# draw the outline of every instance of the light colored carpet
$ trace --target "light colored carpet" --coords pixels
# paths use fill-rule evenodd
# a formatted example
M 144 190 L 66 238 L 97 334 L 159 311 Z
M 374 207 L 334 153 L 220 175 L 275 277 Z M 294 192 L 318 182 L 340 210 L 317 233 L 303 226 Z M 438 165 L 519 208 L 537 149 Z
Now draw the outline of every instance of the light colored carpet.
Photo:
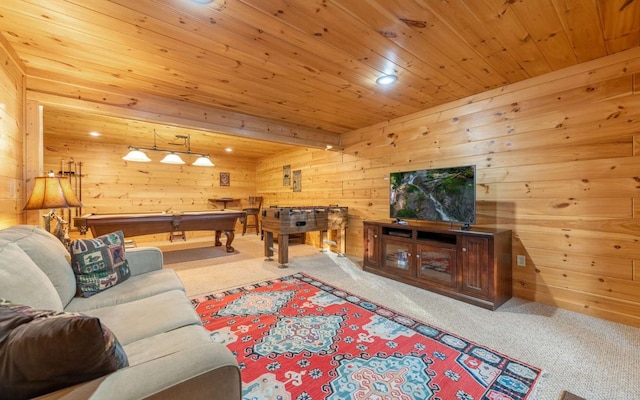
M 301 272 L 375 302 L 380 303 L 420 320 L 457 334 L 478 343 L 541 368 L 545 373 L 537 394 L 537 400 L 557 400 L 565 390 L 589 400 L 625 400 L 638 398 L 640 375 L 640 329 L 606 321 L 550 306 L 514 298 L 495 311 L 490 311 L 362 271 L 357 258 L 339 257 L 332 253 L 323 253 L 311 246 L 299 244 L 290 246 L 288 269 L 277 268 L 277 261 L 264 261 L 263 244 L 257 236 L 237 236 L 233 243 L 237 253 L 225 254 L 222 248 L 196 248 L 177 252 L 165 251 L 166 268 L 174 268 L 184 283 L 189 297 L 194 297 Z

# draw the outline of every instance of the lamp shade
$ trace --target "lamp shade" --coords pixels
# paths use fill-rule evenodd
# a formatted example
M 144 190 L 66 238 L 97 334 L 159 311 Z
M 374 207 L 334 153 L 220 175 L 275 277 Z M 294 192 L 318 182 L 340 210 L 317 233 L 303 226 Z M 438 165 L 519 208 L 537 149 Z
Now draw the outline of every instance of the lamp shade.
M 82 207 L 82 205 L 71 189 L 69 178 L 65 177 L 36 177 L 33 190 L 30 197 L 23 210 L 55 209 L 56 208 Z
M 201 156 L 192 163 L 193 166 L 197 166 L 212 167 L 216 165 L 212 163 L 209 158 L 205 156 Z
M 151 160 L 145 153 L 139 150 L 135 149 L 132 148 L 126 156 L 122 157 L 122 159 L 126 161 L 137 162 L 150 162 Z
M 180 156 L 174 153 L 169 153 L 160 161 L 161 163 L 170 164 L 185 164 L 185 163 L 180 157 Z

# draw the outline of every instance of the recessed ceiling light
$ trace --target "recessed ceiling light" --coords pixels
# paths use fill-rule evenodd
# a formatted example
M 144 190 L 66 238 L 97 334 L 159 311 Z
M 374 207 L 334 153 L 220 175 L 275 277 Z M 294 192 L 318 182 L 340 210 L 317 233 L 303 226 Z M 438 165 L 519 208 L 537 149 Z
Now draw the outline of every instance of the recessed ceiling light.
M 207 4 L 213 2 L 213 0 L 191 0 L 193 1 L 200 4 Z
M 228 148 L 225 149 L 226 152 L 232 152 L 233 150 L 233 149 L 228 147 Z
M 398 77 L 395 75 L 383 75 L 376 79 L 376 83 L 382 85 L 388 85 L 393 83 L 397 81 Z
M 89 132 L 89 135 L 94 137 L 98 137 L 102 135 L 100 133 L 96 131 L 91 131 L 93 132 Z

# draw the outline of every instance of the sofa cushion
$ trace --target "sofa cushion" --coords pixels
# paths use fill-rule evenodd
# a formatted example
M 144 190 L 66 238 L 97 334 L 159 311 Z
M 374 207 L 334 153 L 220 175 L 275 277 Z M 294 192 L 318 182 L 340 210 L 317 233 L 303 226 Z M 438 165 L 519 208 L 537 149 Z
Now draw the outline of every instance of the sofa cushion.
M 88 297 L 114 286 L 130 277 L 130 270 L 125 256 L 124 237 L 122 230 L 91 239 L 82 239 L 74 240 L 71 244 L 72 268 L 77 277 L 77 296 Z
M 123 346 L 142 339 L 189 325 L 201 325 L 201 321 L 183 290 L 173 290 L 138 300 L 114 306 L 84 311 L 83 314 L 97 317 L 113 331 Z
M 110 290 L 102 292 L 88 298 L 80 297 L 76 297 L 65 307 L 65 311 L 78 312 L 120 304 L 129 302 L 152 296 L 160 293 L 172 290 L 180 290 L 184 291 L 184 287 L 177 274 L 172 270 L 168 269 L 148 272 L 144 274 L 130 277 L 127 281 L 111 288 Z
M 19 225 L 0 230 L 0 238 L 13 242 L 19 246 L 46 275 L 57 291 L 63 305 L 68 304 L 74 296 L 76 292 L 76 284 L 75 277 L 70 266 L 70 254 L 60 240 L 39 226 L 23 225 Z
M 4 301 L 0 301 L 0 392 L 4 397 L 14 399 L 26 399 L 99 377 L 128 365 L 127 357 L 115 336 L 97 318 L 62 312 L 36 310 L 27 306 L 17 305 Z
M 209 332 L 199 325 L 190 325 L 139 340 L 124 346 L 130 365 L 137 365 L 148 361 L 167 356 L 174 353 L 178 353 L 195 346 L 212 342 Z
M 127 260 L 128 260 L 131 272 L 131 276 L 135 276 L 162 269 L 164 264 L 162 251 L 156 247 L 135 247 L 133 248 L 127 248 Z
M 59 311 L 63 311 L 63 305 L 56 289 L 48 277 L 16 243 L 0 239 L 0 294 L 4 297 L 16 303 L 25 304 L 37 308 Z

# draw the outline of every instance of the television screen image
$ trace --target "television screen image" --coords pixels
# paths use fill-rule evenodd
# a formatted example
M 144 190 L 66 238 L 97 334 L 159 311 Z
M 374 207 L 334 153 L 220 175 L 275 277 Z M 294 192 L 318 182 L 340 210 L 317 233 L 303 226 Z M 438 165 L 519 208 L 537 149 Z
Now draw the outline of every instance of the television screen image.
M 476 206 L 475 179 L 475 165 L 444 168 L 430 169 L 390 173 L 390 217 L 395 218 L 447 222 L 461 222 L 467 224 L 475 223 Z

